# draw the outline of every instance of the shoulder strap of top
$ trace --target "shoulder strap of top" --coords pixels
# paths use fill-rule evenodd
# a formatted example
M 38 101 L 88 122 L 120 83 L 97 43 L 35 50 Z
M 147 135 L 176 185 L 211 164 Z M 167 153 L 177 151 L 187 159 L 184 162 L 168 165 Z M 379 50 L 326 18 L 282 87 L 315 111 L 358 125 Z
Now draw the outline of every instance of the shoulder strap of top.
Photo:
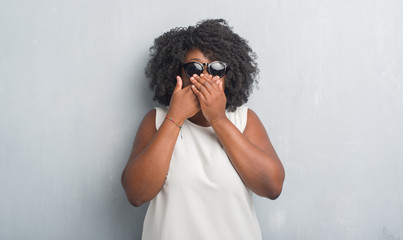
M 159 107 L 155 107 L 156 111 L 156 115 L 155 119 L 156 129 L 158 130 L 164 120 L 167 113 L 167 109 L 164 109 Z
M 243 132 L 246 126 L 247 122 L 247 117 L 248 107 L 244 106 L 240 106 L 233 112 L 226 112 L 228 118 L 239 130 L 239 131 Z

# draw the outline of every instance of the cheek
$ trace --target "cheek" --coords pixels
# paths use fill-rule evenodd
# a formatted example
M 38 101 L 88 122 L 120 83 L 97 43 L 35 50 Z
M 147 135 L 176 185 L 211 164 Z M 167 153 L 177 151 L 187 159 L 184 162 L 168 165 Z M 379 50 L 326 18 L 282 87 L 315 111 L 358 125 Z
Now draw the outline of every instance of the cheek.
M 185 78 L 182 78 L 183 82 L 183 87 L 181 88 L 184 88 L 190 85 L 191 85 L 191 83 L 189 79 L 185 76 Z

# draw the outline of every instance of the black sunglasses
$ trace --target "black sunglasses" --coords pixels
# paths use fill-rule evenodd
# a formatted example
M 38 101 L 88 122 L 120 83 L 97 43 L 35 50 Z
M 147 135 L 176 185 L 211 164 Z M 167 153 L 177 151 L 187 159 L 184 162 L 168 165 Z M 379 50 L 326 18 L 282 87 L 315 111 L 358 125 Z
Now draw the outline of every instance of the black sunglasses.
M 219 76 L 220 78 L 224 76 L 226 72 L 227 68 L 227 64 L 223 62 L 217 61 L 213 61 L 215 62 L 207 63 L 191 62 L 183 64 L 183 67 L 187 76 L 190 78 L 191 77 L 195 74 L 200 75 L 202 72 L 203 74 L 204 66 L 207 66 L 208 73 L 212 75 L 213 76 Z

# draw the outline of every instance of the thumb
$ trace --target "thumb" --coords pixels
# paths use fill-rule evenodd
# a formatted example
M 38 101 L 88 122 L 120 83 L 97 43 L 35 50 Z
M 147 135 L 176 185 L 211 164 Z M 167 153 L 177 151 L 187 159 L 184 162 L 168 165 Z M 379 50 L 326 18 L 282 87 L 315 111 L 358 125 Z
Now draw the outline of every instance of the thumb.
M 182 83 L 183 83 L 181 78 L 182 77 L 178 76 L 176 77 L 177 81 L 174 91 L 175 92 L 176 92 L 182 89 Z

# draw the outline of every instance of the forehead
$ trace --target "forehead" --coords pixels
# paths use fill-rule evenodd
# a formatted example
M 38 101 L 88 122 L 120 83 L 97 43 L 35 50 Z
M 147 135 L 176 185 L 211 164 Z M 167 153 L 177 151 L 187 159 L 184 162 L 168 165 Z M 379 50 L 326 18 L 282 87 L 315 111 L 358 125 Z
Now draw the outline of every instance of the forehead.
M 186 54 L 185 59 L 186 62 L 195 61 L 203 63 L 209 63 L 210 61 L 210 59 L 205 55 L 204 54 L 200 49 L 196 48 L 192 48 L 188 50 Z

